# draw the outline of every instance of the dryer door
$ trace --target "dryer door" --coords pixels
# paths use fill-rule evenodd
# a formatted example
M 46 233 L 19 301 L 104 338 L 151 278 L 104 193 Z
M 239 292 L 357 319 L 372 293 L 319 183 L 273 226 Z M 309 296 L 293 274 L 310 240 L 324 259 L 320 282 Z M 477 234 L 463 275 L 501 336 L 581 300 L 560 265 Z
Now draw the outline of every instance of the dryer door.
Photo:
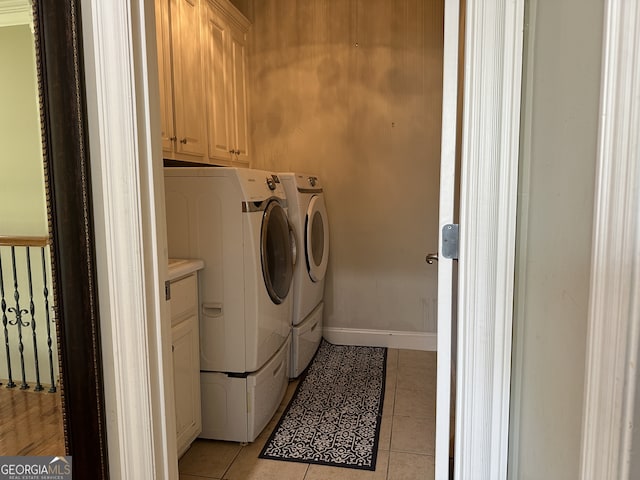
M 325 204 L 322 195 L 314 195 L 309 203 L 305 223 L 305 252 L 308 271 L 310 277 L 312 281 L 317 282 L 323 280 L 327 269 L 329 249 L 329 233 L 327 215 Z
M 287 296 L 291 286 L 293 274 L 293 252 L 288 219 L 285 211 L 278 201 L 272 201 L 266 206 L 261 229 L 261 258 L 263 275 L 267 292 L 274 303 L 279 304 L 283 302 Z

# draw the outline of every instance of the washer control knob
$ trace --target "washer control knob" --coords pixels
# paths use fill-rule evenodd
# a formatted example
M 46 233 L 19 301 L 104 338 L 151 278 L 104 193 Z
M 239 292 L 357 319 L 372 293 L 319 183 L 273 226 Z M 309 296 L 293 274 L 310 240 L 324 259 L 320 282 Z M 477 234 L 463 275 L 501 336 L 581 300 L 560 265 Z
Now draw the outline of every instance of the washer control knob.
M 317 178 L 312 176 L 313 177 L 308 177 L 309 184 L 313 187 L 315 187 L 317 183 Z
M 266 180 L 267 185 L 269 189 L 273 191 L 274 190 L 276 189 L 276 185 L 274 179 L 271 177 L 267 177 Z

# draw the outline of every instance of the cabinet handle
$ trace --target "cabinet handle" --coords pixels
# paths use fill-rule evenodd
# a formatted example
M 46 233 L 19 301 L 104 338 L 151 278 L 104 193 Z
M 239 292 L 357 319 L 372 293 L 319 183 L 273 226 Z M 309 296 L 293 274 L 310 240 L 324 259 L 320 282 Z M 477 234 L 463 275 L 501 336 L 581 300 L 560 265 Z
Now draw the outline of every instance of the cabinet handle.
M 235 152 L 236 155 L 239 155 L 241 153 L 239 149 L 236 149 Z
M 173 136 L 168 139 L 172 142 L 173 142 L 177 141 L 177 137 L 175 136 Z
M 184 138 L 180 140 L 180 143 L 185 144 L 187 144 L 187 138 Z
M 282 369 L 283 365 L 284 367 L 284 362 L 281 362 L 278 366 L 273 372 L 273 377 L 275 377 L 279 374 Z
M 236 151 L 232 149 L 230 150 L 229 151 L 230 154 L 234 154 L 235 152 Z
M 223 315 L 223 307 L 222 303 L 213 302 L 211 303 L 202 303 L 202 312 L 203 316 L 213 318 L 219 317 Z

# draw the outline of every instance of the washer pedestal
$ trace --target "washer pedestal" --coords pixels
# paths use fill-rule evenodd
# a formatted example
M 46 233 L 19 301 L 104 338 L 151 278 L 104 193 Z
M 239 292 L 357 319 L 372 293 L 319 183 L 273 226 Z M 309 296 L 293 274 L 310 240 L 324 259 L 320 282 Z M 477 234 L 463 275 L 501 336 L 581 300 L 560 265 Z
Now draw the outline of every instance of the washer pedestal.
M 201 372 L 202 426 L 201 438 L 241 442 L 252 442 L 266 426 L 275 413 L 285 394 L 288 383 L 289 357 L 291 342 L 290 336 L 275 355 L 259 370 L 244 376 L 214 372 Z
M 297 378 L 304 370 L 308 365 L 317 350 L 322 338 L 323 316 L 323 311 L 324 303 L 322 301 L 300 324 L 293 326 L 292 331 L 291 369 L 290 378 Z

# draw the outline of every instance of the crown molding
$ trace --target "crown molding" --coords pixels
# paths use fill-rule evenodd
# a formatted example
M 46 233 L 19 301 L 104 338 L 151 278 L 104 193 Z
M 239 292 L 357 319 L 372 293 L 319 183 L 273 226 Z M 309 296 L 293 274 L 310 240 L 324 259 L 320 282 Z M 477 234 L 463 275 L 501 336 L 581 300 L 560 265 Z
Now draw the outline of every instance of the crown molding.
M 33 14 L 31 0 L 5 0 L 0 3 L 0 27 L 4 27 L 20 25 L 27 25 L 32 26 L 33 22 Z

